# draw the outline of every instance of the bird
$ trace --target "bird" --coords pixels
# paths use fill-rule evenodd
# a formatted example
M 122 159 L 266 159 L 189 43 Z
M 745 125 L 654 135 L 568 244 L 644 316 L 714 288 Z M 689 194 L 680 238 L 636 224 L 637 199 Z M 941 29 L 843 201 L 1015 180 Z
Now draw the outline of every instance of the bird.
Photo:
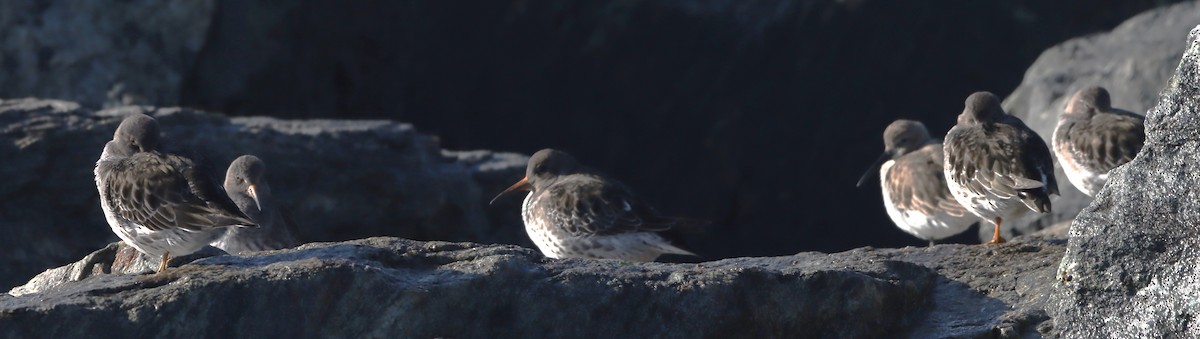
M 162 150 L 158 121 L 141 113 L 128 116 L 120 123 L 111 141 L 107 142 L 96 164 L 94 172 L 101 205 L 107 222 L 115 234 L 131 247 L 146 255 L 162 257 L 157 273 L 165 272 L 171 256 L 180 256 L 196 252 L 218 237 L 224 227 L 258 227 L 247 216 L 241 213 L 221 188 L 214 184 L 204 166 L 183 155 Z
M 1025 213 L 1024 209 L 1040 213 L 1049 213 L 1052 209 L 1050 196 L 1059 194 L 1054 172 L 1053 158 L 1044 141 L 1018 118 L 1004 112 L 997 97 L 989 92 L 976 92 L 966 98 L 964 111 L 958 116 L 956 125 L 948 131 L 943 143 L 945 162 L 944 172 L 949 190 L 958 202 L 975 215 L 994 223 L 995 228 L 992 239 L 984 244 L 996 244 L 1006 242 L 999 232 L 1004 219 L 1011 220 Z
M 296 246 L 299 242 L 292 233 L 290 223 L 274 203 L 271 189 L 266 180 L 266 164 L 255 155 L 242 155 L 234 160 L 227 170 L 223 186 L 229 197 L 242 213 L 258 224 L 259 228 L 227 228 L 223 235 L 210 244 L 232 254 L 288 248 Z
M 1106 183 L 1109 171 L 1132 160 L 1143 146 L 1145 139 L 1144 117 L 1128 111 L 1112 108 L 1109 92 L 1102 87 L 1092 86 L 1081 89 L 1074 94 L 1059 118 L 1052 139 L 1054 151 L 1070 183 L 1086 195 L 1094 197 Z
M 951 194 L 947 186 L 943 166 L 944 153 L 941 142 L 932 138 L 924 124 L 918 121 L 901 119 L 889 124 L 883 134 L 885 150 L 857 183 L 860 188 L 874 169 L 878 166 L 884 204 L 889 218 L 903 231 L 928 242 L 931 247 L 939 240 L 961 233 L 977 221 L 976 217 L 965 209 Z
M 652 208 L 634 196 L 626 186 L 578 163 L 576 159 L 567 153 L 552 149 L 543 149 L 532 155 L 528 162 L 526 176 L 493 198 L 491 204 L 508 193 L 520 190 L 529 191 L 522 204 L 521 213 L 527 234 L 542 253 L 549 258 L 619 259 L 633 261 L 652 261 L 664 254 L 697 255 L 673 245 L 657 233 L 686 225 L 695 225 L 694 220 L 661 216 Z

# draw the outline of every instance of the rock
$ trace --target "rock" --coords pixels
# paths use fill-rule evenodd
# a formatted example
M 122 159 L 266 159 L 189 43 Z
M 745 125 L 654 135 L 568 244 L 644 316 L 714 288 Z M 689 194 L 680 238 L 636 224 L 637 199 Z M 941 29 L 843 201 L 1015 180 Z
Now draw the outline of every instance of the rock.
M 1049 143 L 1059 116 L 1071 95 L 1085 86 L 1098 85 L 1106 88 L 1111 94 L 1113 106 L 1143 114 L 1158 101 L 1158 93 L 1166 83 L 1183 52 L 1183 46 L 1179 42 L 1184 40 L 1190 28 L 1200 23 L 1200 2 L 1192 1 L 1155 9 L 1131 18 L 1109 32 L 1071 39 L 1044 51 L 1027 71 L 1021 85 L 1003 102 L 1006 111 L 1021 118 Z M 1053 212 L 1034 224 L 1018 225 L 1017 234 L 1026 234 L 1044 226 L 1070 220 L 1093 200 L 1069 184 L 1060 164 L 1056 163 L 1056 173 L 1062 195 L 1053 201 Z
M 1189 34 L 1182 58 L 1175 72 L 1162 91 L 1157 105 L 1148 112 L 1146 123 L 1147 140 L 1142 152 L 1131 162 L 1112 171 L 1108 183 L 1092 203 L 1080 213 L 1070 229 L 1070 244 L 1059 268 L 1056 293 L 1048 310 L 1055 319 L 1054 329 L 1059 336 L 1072 338 L 1123 337 L 1200 337 L 1200 325 L 1191 320 L 1200 315 L 1200 230 L 1196 224 L 1200 217 L 1200 175 L 1195 166 L 1200 163 L 1200 59 L 1200 25 Z
M 99 250 L 95 251 L 76 262 L 60 267 L 48 270 L 36 276 L 23 285 L 15 287 L 7 293 L 17 296 L 44 291 L 70 282 L 79 281 L 89 277 L 104 274 L 150 274 L 155 273 L 159 265 L 159 258 L 151 258 L 122 242 L 118 241 L 110 244 Z M 183 263 L 188 263 L 197 259 L 226 254 L 225 252 L 215 247 L 207 246 L 196 252 L 182 257 L 173 257 L 169 262 L 169 267 L 176 267 Z
M 382 237 L 343 242 L 306 244 L 294 249 L 201 258 L 161 274 L 111 274 L 112 254 L 125 246 L 115 243 L 74 264 L 47 272 L 25 286 L 0 296 L 0 326 L 8 337 L 77 337 L 103 333 L 114 336 L 180 336 L 493 337 L 884 337 L 907 333 L 911 337 L 986 337 L 1005 333 L 1035 338 L 1048 329 L 1042 308 L 1065 241 L 1022 237 L 1002 246 L 941 245 L 930 248 L 861 249 L 835 254 L 807 253 L 771 258 L 738 258 L 695 264 L 636 263 L 610 260 L 548 260 L 531 249 L 504 245 L 415 241 Z M 74 278 L 62 273 L 73 270 L 85 273 Z
M 0 100 L 0 158 L 6 161 L 0 168 L 0 199 L 0 224 L 7 232 L 0 240 L 0 286 L 13 286 L 37 272 L 67 262 L 116 239 L 100 212 L 92 171 L 99 153 L 123 116 L 135 112 L 148 113 L 161 121 L 167 144 L 194 149 L 213 163 L 220 177 L 231 160 L 242 154 L 256 154 L 268 164 L 268 178 L 281 206 L 296 222 L 301 241 L 334 241 L 388 234 L 412 238 L 528 244 L 517 211 L 486 207 L 487 200 L 525 173 L 523 155 L 479 151 L 455 152 L 440 150 L 436 138 L 419 133 L 410 125 L 386 121 L 284 120 L 256 117 L 230 119 L 220 115 L 187 109 L 125 106 L 94 112 L 69 102 L 46 100 Z
M 178 105 L 185 78 L 196 62 L 204 44 L 216 11 L 216 0 L 178 1 L 137 0 L 114 2 L 102 2 L 79 0 L 55 1 L 27 0 L 0 1 L 0 46 L 0 93 L 7 97 L 32 96 L 75 100 L 91 107 L 136 103 L 141 104 Z

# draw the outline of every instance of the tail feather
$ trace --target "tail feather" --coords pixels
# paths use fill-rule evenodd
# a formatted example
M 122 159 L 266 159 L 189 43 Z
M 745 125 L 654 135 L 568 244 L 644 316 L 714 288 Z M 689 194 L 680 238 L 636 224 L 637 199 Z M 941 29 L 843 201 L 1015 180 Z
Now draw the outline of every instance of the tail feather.
M 1033 190 L 1023 190 L 1018 193 L 1021 202 L 1031 210 L 1040 213 L 1049 213 L 1052 211 L 1052 207 L 1049 195 L 1044 187 Z
M 680 248 L 676 246 L 665 241 L 661 242 L 663 243 L 658 244 L 658 248 L 665 254 L 673 254 L 691 256 L 696 257 L 700 257 L 699 255 L 689 251 Z

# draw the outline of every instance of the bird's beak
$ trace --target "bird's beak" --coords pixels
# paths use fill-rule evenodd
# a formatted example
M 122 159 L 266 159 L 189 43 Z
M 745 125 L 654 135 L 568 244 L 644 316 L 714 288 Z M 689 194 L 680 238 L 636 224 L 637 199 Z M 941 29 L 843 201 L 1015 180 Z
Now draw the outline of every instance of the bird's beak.
M 532 186 L 528 183 L 528 179 L 529 178 L 525 177 L 520 180 L 506 189 L 493 198 L 489 203 L 489 205 L 494 203 L 498 199 L 503 196 L 513 191 L 520 190 L 529 191 Z
M 247 188 L 246 192 L 254 201 L 259 211 L 263 210 L 262 209 L 261 204 L 259 198 L 257 194 L 257 190 L 256 185 L 251 184 Z
M 892 152 L 885 150 L 880 156 L 865 172 L 857 183 L 855 187 L 861 187 L 864 183 L 881 164 L 892 156 Z

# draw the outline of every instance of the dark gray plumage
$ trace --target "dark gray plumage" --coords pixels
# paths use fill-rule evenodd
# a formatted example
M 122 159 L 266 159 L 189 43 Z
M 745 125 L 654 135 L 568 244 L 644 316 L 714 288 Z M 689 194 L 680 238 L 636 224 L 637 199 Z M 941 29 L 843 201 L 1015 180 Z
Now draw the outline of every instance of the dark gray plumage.
M 1095 196 L 1107 181 L 1110 170 L 1132 160 L 1143 146 L 1145 139 L 1144 117 L 1128 111 L 1112 108 L 1109 93 L 1104 88 L 1092 86 L 1078 91 L 1070 100 L 1060 117 L 1053 135 L 1054 150 L 1070 182 L 1082 192 L 1090 196 Z
M 550 149 L 544 149 L 534 154 L 529 161 L 526 177 L 496 197 L 517 190 L 531 190 L 522 204 L 522 215 L 528 235 L 545 255 L 552 258 L 603 258 L 639 261 L 651 261 L 665 253 L 687 255 L 695 255 L 669 243 L 655 232 L 668 230 L 684 222 L 680 219 L 661 216 L 638 199 L 621 183 L 603 177 L 594 171 L 578 164 L 576 160 L 566 153 Z
M 101 203 L 106 219 L 115 233 L 126 243 L 145 254 L 163 258 L 158 271 L 164 271 L 171 255 L 185 255 L 195 252 L 217 237 L 225 226 L 254 226 L 253 222 L 240 212 L 220 188 L 214 185 L 206 169 L 187 157 L 161 150 L 157 120 L 142 114 L 135 114 L 125 119 L 117 129 L 112 140 L 106 144 L 94 172 Z
M 975 216 L 967 211 L 950 193 L 944 176 L 942 144 L 930 136 L 925 126 L 917 121 L 900 119 L 890 124 L 884 131 L 884 152 L 872 168 L 883 162 L 879 172 L 885 209 L 891 219 L 900 229 L 933 245 L 934 241 L 952 236 L 968 229 L 976 220 Z M 869 170 L 859 182 L 859 187 L 869 175 Z
M 1041 213 L 1051 212 L 1050 194 L 1059 194 L 1054 174 L 1053 159 L 1045 142 L 1019 119 L 1004 112 L 997 97 L 987 92 L 976 92 L 967 98 L 964 111 L 959 115 L 957 124 L 948 133 L 943 144 L 946 163 L 945 174 L 950 191 L 965 208 L 980 217 L 994 222 L 996 228 L 991 243 L 999 243 L 1004 241 L 999 232 L 1002 219 L 1011 219 L 1023 213 L 1022 208 Z
M 275 205 L 271 189 L 266 179 L 266 164 L 254 155 L 243 155 L 232 162 L 228 168 L 224 182 L 225 191 L 240 210 L 258 224 L 259 228 L 230 228 L 216 241 L 212 245 L 233 254 L 255 251 L 273 250 L 293 247 L 300 243 L 293 234 L 289 220 L 285 219 L 279 207 Z

